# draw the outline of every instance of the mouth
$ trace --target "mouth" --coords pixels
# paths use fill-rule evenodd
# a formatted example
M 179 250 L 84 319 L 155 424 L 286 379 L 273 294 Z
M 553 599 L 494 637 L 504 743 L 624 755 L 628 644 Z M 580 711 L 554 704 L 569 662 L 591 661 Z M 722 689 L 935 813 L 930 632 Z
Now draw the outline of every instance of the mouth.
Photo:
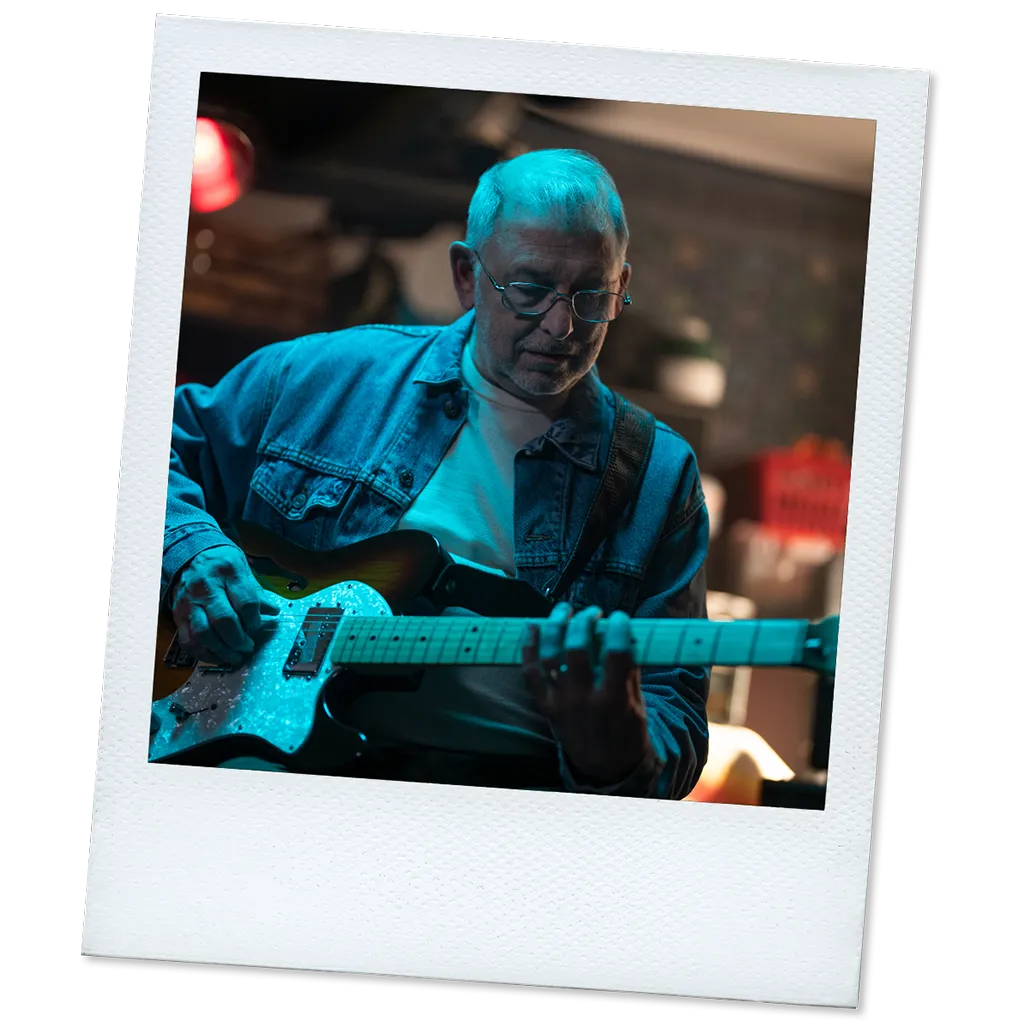
M 545 352 L 534 350 L 524 349 L 523 353 L 533 359 L 544 363 L 555 364 L 564 362 L 571 358 L 571 353 L 559 353 Z

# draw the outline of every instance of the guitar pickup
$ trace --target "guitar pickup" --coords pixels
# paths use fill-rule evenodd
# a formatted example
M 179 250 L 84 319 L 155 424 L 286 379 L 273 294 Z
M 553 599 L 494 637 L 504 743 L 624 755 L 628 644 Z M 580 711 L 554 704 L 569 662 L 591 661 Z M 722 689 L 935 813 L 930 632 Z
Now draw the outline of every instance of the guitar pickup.
M 315 606 L 308 610 L 298 631 L 284 668 L 285 675 L 299 675 L 312 676 L 318 673 L 343 615 L 343 608 Z

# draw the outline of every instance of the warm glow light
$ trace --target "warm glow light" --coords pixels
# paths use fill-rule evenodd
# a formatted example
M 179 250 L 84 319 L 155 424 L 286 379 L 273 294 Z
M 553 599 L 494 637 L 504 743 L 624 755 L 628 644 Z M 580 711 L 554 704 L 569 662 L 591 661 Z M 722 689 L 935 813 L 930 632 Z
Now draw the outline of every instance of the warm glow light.
M 238 130 L 201 116 L 196 122 L 191 195 L 191 205 L 197 212 L 211 212 L 224 208 L 237 200 L 247 186 L 252 168 L 252 146 Z
M 208 118 L 198 118 L 196 124 L 193 174 L 203 174 L 224 173 L 225 165 L 230 165 L 230 155 L 220 130 L 214 121 Z

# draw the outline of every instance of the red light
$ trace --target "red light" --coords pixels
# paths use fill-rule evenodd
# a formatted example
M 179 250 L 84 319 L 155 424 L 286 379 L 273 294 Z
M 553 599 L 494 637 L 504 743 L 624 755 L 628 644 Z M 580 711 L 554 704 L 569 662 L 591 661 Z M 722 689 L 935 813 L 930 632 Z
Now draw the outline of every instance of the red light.
M 220 171 L 231 161 L 228 148 L 216 123 L 209 118 L 198 118 L 196 124 L 194 155 L 194 172 L 204 174 Z
M 237 200 L 250 182 L 252 169 L 252 146 L 248 139 L 234 127 L 201 116 L 196 122 L 191 194 L 191 205 L 197 212 L 210 212 L 225 208 Z

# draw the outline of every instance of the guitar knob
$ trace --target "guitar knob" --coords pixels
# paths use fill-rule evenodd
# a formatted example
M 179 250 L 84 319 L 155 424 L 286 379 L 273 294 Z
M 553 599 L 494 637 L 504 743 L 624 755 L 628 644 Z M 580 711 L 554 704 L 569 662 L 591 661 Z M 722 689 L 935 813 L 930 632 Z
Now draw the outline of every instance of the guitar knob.
M 156 713 L 151 712 L 150 733 L 151 737 L 157 734 L 160 730 L 161 726 L 161 722 Z

